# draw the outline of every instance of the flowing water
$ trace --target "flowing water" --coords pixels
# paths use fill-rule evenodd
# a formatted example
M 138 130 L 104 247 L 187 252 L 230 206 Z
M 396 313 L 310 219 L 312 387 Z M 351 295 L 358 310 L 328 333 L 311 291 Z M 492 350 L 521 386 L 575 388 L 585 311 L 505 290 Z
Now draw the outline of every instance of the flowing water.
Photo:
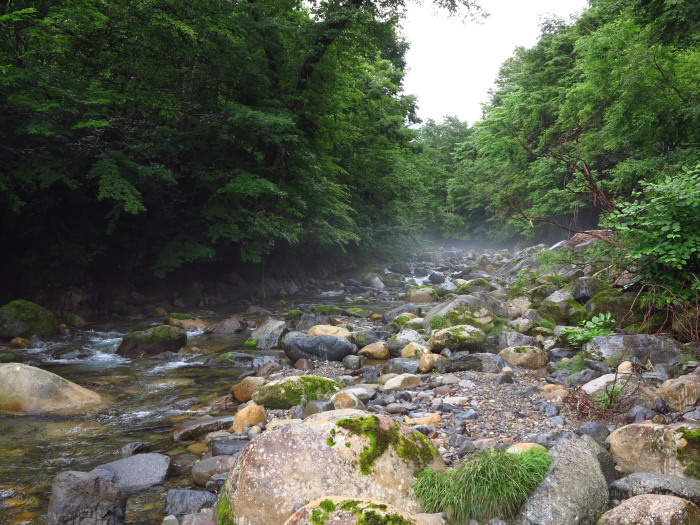
M 119 356 L 115 352 L 124 334 L 160 324 L 155 320 L 120 320 L 94 324 L 52 341 L 40 343 L 21 352 L 23 362 L 48 370 L 100 394 L 110 401 L 106 406 L 79 416 L 0 416 L 0 525 L 45 525 L 52 480 L 62 470 L 88 471 L 98 465 L 119 459 L 115 452 L 128 443 L 141 442 L 148 444 L 148 451 L 166 454 L 171 457 L 172 472 L 166 484 L 130 497 L 127 504 L 127 524 L 159 525 L 163 517 L 165 494 L 169 488 L 193 488 L 190 476 L 191 464 L 200 457 L 186 450 L 187 443 L 173 443 L 170 433 L 175 424 L 209 414 L 214 416 L 233 413 L 231 406 L 220 413 L 212 407 L 214 400 L 227 395 L 244 370 L 206 365 L 205 361 L 212 355 L 229 351 L 262 353 L 245 347 L 244 343 L 251 333 L 218 336 L 194 332 L 188 333 L 188 346 L 197 346 L 202 353 L 197 355 L 178 355 L 175 360 L 131 359 Z M 340 292 L 326 292 L 310 297 L 298 297 L 299 303 L 349 306 L 346 297 Z M 383 311 L 395 305 L 386 297 L 371 305 L 373 311 Z M 234 312 L 229 310 L 217 313 L 210 321 L 219 321 Z M 283 318 L 284 312 L 278 312 L 277 318 Z
M 114 451 L 129 443 L 145 442 L 149 451 L 170 454 L 175 475 L 166 485 L 130 498 L 127 510 L 127 522 L 143 524 L 161 523 L 165 490 L 174 486 L 188 486 L 189 467 L 197 457 L 172 440 L 169 433 L 175 423 L 207 414 L 218 415 L 209 405 L 216 399 L 227 394 L 243 371 L 231 368 L 204 366 L 207 355 L 184 355 L 172 361 L 149 359 L 130 359 L 118 356 L 115 352 L 124 333 L 158 324 L 150 321 L 123 321 L 93 326 L 53 341 L 39 344 L 22 352 L 24 362 L 43 368 L 97 392 L 110 401 L 103 408 L 75 417 L 43 416 L 0 417 L 0 525 L 45 524 L 52 478 L 61 470 L 89 470 L 100 464 L 118 459 Z M 249 335 L 245 333 L 228 336 L 215 336 L 196 333 L 188 333 L 188 345 L 196 346 L 206 353 L 229 351 L 247 352 L 244 342 Z

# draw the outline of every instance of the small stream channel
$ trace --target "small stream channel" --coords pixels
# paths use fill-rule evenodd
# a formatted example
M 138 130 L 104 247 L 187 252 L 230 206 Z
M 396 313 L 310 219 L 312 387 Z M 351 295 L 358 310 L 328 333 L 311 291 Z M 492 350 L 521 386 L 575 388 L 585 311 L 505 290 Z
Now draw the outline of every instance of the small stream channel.
M 191 464 L 200 457 L 186 450 L 187 443 L 174 443 L 169 433 L 175 424 L 209 414 L 214 416 L 234 413 L 231 407 L 220 412 L 210 406 L 217 398 L 227 395 L 244 370 L 227 367 L 207 366 L 203 363 L 212 355 L 230 351 L 261 353 L 243 345 L 252 332 L 223 336 L 192 332 L 188 333 L 188 346 L 197 346 L 203 353 L 195 355 L 179 355 L 172 361 L 153 359 L 128 359 L 115 354 L 124 334 L 160 324 L 156 319 L 127 319 L 95 323 L 65 336 L 37 344 L 21 353 L 23 362 L 48 370 L 98 393 L 110 401 L 106 406 L 78 417 L 44 416 L 0 416 L 0 525 L 45 525 L 53 477 L 62 470 L 88 471 L 98 465 L 121 458 L 114 453 L 126 444 L 144 442 L 148 451 L 168 454 L 171 458 L 172 474 L 166 484 L 130 497 L 127 505 L 126 524 L 157 525 L 162 521 L 166 491 L 170 488 L 194 488 L 190 475 Z M 294 297 L 296 303 L 349 306 L 343 293 L 328 292 L 319 295 Z M 232 315 L 244 319 L 245 306 L 238 309 L 229 306 L 211 315 L 201 317 L 216 322 Z M 389 296 L 383 296 L 371 305 L 372 310 L 381 312 L 396 305 Z M 274 307 L 266 305 L 275 311 L 274 318 L 283 318 L 286 311 L 297 306 Z

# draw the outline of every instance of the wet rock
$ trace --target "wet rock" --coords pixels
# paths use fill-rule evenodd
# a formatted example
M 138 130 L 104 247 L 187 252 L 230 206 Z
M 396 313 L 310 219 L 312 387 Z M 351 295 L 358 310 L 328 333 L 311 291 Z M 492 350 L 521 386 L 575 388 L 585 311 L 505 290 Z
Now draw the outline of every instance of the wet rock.
M 0 414 L 33 414 L 56 413 L 83 413 L 86 409 L 100 405 L 103 401 L 100 395 L 47 371 L 34 367 L 18 363 L 0 364 Z
M 117 488 L 127 494 L 131 494 L 152 486 L 161 484 L 166 480 L 170 464 L 170 458 L 162 454 L 148 453 L 139 454 L 98 466 L 90 472 L 114 483 Z
M 166 500 L 166 506 L 165 510 L 166 514 L 171 514 L 177 516 L 196 513 L 206 507 L 213 507 L 217 500 L 217 496 L 207 491 L 201 491 L 182 489 L 171 489 L 167 491 Z
M 65 471 L 58 474 L 53 481 L 47 516 L 47 525 L 60 525 L 84 523 L 91 523 L 109 525 L 119 525 L 124 524 L 127 495 L 112 482 L 93 473 L 72 471 Z
M 239 439 L 237 438 L 233 439 L 225 438 L 223 439 L 217 439 L 210 442 L 209 446 L 209 450 L 212 456 L 235 456 L 247 445 L 248 441 L 247 439 Z
M 284 321 L 271 319 L 266 321 L 252 333 L 251 338 L 257 341 L 257 349 L 264 350 L 280 348 L 280 344 L 281 338 L 289 331 Z M 296 361 L 296 359 L 292 359 L 292 361 Z
M 192 466 L 192 477 L 195 484 L 203 487 L 215 476 L 219 474 L 224 474 L 228 472 L 232 466 L 235 459 L 235 455 L 217 455 L 212 457 L 203 459 Z M 196 512 L 200 509 L 198 509 L 191 512 Z
M 163 325 L 145 330 L 132 332 L 126 335 L 117 349 L 116 353 L 120 355 L 130 357 L 153 356 L 167 352 L 178 352 L 187 343 L 187 334 L 181 329 L 173 326 Z
M 234 421 L 234 415 L 228 415 L 217 417 L 205 417 L 192 421 L 185 422 L 174 427 L 172 432 L 174 441 L 188 440 L 211 432 L 228 429 Z
M 641 524 L 660 525 L 686 525 L 700 522 L 700 509 L 694 504 L 687 500 L 672 496 L 653 495 L 649 494 L 632 497 L 624 501 L 618 506 L 608 511 L 598 520 L 596 525 L 637 525 Z
M 282 356 L 276 355 L 270 355 L 255 353 L 229 352 L 216 356 L 212 356 L 204 362 L 205 365 L 214 366 L 220 366 L 224 365 L 236 368 L 249 369 L 261 369 L 265 366 L 277 367 L 277 370 L 289 364 L 288 359 Z
M 252 395 L 265 383 L 265 378 L 249 376 L 245 378 L 231 388 L 231 394 L 236 400 L 242 403 L 248 402 L 252 399 Z
M 348 355 L 352 354 L 353 350 L 353 346 L 348 339 L 329 335 L 311 336 L 298 332 L 291 332 L 286 336 L 282 345 L 284 352 L 291 361 L 295 362 L 299 359 L 306 358 L 304 359 L 331 361 L 340 361 Z
M 231 317 L 212 326 L 206 330 L 207 333 L 223 335 L 238 333 L 242 332 L 245 328 L 241 321 L 235 317 Z
M 57 334 L 59 330 L 59 324 L 54 315 L 48 310 L 34 303 L 24 300 L 16 300 L 0 307 L 0 338 L 4 338 L 11 339 L 16 337 L 25 338 L 29 338 L 33 336 L 51 336 Z

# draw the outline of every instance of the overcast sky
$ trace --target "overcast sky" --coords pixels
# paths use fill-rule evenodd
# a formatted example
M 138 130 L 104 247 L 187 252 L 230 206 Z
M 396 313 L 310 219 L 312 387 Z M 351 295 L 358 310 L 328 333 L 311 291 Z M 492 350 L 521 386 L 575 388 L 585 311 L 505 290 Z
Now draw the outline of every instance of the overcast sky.
M 404 22 L 404 33 L 411 45 L 407 58 L 409 70 L 404 82 L 405 93 L 418 95 L 419 115 L 422 119 L 431 118 L 439 122 L 445 115 L 454 115 L 470 124 L 481 118 L 481 104 L 487 101 L 488 93 L 501 65 L 518 46 L 532 47 L 536 42 L 540 32 L 540 19 L 553 15 L 567 20 L 572 14 L 578 14 L 587 7 L 587 0 L 482 0 L 482 4 L 491 16 L 480 23 L 450 18 L 434 9 L 430 1 L 426 0 L 422 6 L 411 4 L 408 11 L 408 18 Z

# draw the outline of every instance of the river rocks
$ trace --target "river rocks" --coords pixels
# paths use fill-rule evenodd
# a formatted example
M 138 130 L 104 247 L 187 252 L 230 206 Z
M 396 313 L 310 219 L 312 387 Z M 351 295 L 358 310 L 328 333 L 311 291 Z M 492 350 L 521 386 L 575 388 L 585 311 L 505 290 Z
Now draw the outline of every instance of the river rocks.
M 618 506 L 608 511 L 597 521 L 596 525 L 685 525 L 700 523 L 700 508 L 689 501 L 674 496 L 656 495 L 647 494 L 633 497 L 623 502 Z
M 216 431 L 228 429 L 233 422 L 234 416 L 229 415 L 227 416 L 213 417 L 207 416 L 193 421 L 189 421 L 175 426 L 172 432 L 174 441 L 186 440 L 195 438 L 201 435 Z
M 413 516 L 405 513 L 390 505 L 375 500 L 364 500 L 360 501 L 336 496 L 329 496 L 309 503 L 297 511 L 283 525 L 317 525 L 322 519 L 324 523 L 343 525 L 355 525 L 367 523 L 383 523 L 388 524 L 395 523 L 403 525 L 423 525 L 424 522 L 420 522 Z
M 331 361 L 342 361 L 342 359 L 353 352 L 353 346 L 348 339 L 329 335 L 311 336 L 298 332 L 292 332 L 287 334 L 282 345 L 284 352 L 291 361 L 295 362 L 300 359 L 305 359 Z
M 263 350 L 275 349 L 280 347 L 282 337 L 286 334 L 288 330 L 285 322 L 281 320 L 275 320 L 271 319 L 264 322 L 260 327 L 255 330 L 251 336 L 257 343 L 256 348 Z
M 409 293 L 406 294 L 406 299 L 414 303 L 432 303 L 437 301 L 437 294 L 432 287 L 421 287 L 411 289 Z
M 592 524 L 600 514 L 608 508 L 608 484 L 601 461 L 607 453 L 589 436 L 579 436 L 569 434 L 550 450 L 554 458 L 548 474 L 532 494 L 520 510 L 514 521 L 515 525 L 543 525 Z
M 441 374 L 450 373 L 461 371 L 465 371 L 469 370 L 474 371 L 483 371 L 483 361 L 476 355 L 471 354 L 467 352 L 459 352 L 447 358 L 442 358 L 435 361 L 435 371 Z
M 624 426 L 614 431 L 606 440 L 610 445 L 610 451 L 614 458 L 617 465 L 617 470 L 623 475 L 639 472 L 666 474 L 678 476 L 695 477 L 700 471 L 698 464 L 700 453 L 700 441 L 698 427 L 689 425 L 677 425 L 669 426 L 646 422 L 641 422 Z
M 636 390 L 638 383 L 637 377 L 629 373 L 610 373 L 605 374 L 585 383 L 581 387 L 582 390 L 596 399 L 600 396 L 608 396 L 609 399 L 619 399 L 623 396 L 628 396 Z
M 404 329 L 396 335 L 391 338 L 388 342 L 389 349 L 393 357 L 399 357 L 403 348 L 410 343 L 413 342 L 423 345 L 425 341 L 422 335 L 416 331 L 411 329 Z
M 87 408 L 94 407 L 104 402 L 100 395 L 45 370 L 18 363 L 0 364 L 0 414 L 34 414 L 57 413 L 84 413 Z
M 700 506 L 700 480 L 683 477 L 662 474 L 644 473 L 634 473 L 615 481 L 610 486 L 610 494 L 613 499 L 621 500 L 644 494 L 659 494 L 676 496 L 690 501 Z
M 306 332 L 310 336 L 319 336 L 326 335 L 344 338 L 350 340 L 352 333 L 345 328 L 340 326 L 326 325 L 314 325 Z
M 612 336 L 599 336 L 583 346 L 583 351 L 589 353 L 598 359 L 602 360 L 609 357 L 622 356 L 627 359 L 637 358 L 638 360 L 643 361 L 649 358 L 653 364 L 670 364 L 677 360 L 681 355 L 688 352 L 688 347 L 668 337 L 653 335 L 616 335 Z
M 516 332 L 507 330 L 500 333 L 498 337 L 498 346 L 499 350 L 510 347 L 525 346 L 538 346 L 537 338 Z
M 391 355 L 387 343 L 383 341 L 378 341 L 363 347 L 358 353 L 359 356 L 364 356 L 371 359 L 382 360 L 389 359 L 390 355 Z
M 73 471 L 65 471 L 58 474 L 53 480 L 47 518 L 47 525 L 63 525 L 84 523 L 89 524 L 120 525 L 124 523 L 127 497 L 114 483 L 93 473 Z
M 187 332 L 204 331 L 209 325 L 209 323 L 201 319 L 189 315 L 176 313 L 171 313 L 166 320 L 166 325 L 177 327 Z
M 385 374 L 414 374 L 418 372 L 419 366 L 419 360 L 415 359 L 401 358 L 395 358 L 387 361 L 382 368 L 382 373 Z
M 407 345 L 401 350 L 401 358 L 419 358 L 423 355 L 432 353 L 426 347 L 414 342 L 412 342 Z
M 127 494 L 131 494 L 152 486 L 161 484 L 166 480 L 170 464 L 170 458 L 166 455 L 154 453 L 139 454 L 98 466 L 90 472 L 114 483 L 117 488 Z
M 251 398 L 258 404 L 272 409 L 281 408 L 286 409 L 299 404 L 304 400 L 328 400 L 336 392 L 343 388 L 340 384 L 332 380 L 321 377 L 307 375 L 305 376 L 292 376 L 272 381 L 261 387 Z
M 421 355 L 419 359 L 419 368 L 420 372 L 425 373 L 432 371 L 438 361 L 445 358 L 438 354 L 434 354 L 430 353 Z
M 57 334 L 59 329 L 59 324 L 54 315 L 48 310 L 34 303 L 24 300 L 16 300 L 0 307 L 0 338 L 4 338 L 11 339 L 15 337 L 28 338 L 32 336 L 49 336 Z
M 387 392 L 402 390 L 416 386 L 420 385 L 422 381 L 421 381 L 420 377 L 412 374 L 401 374 L 391 378 L 385 382 L 384 387 L 384 391 Z
M 239 319 L 235 317 L 230 317 L 206 329 L 206 333 L 216 334 L 221 335 L 227 335 L 242 332 L 245 328 Z
M 220 525 L 230 525 L 234 516 L 239 525 L 278 525 L 285 522 L 293 513 L 294 505 L 339 493 L 350 499 L 375 498 L 410 512 L 418 512 L 418 506 L 410 494 L 410 487 L 417 473 L 427 467 L 437 469 L 444 468 L 444 462 L 437 451 L 424 436 L 385 416 L 378 416 L 355 410 L 337 410 L 309 416 L 302 423 L 286 425 L 258 436 L 239 455 L 223 488 L 217 511 Z M 371 447 L 380 447 L 370 454 Z
M 203 459 L 194 464 L 192 468 L 192 477 L 195 484 L 204 487 L 212 477 L 221 474 L 228 473 L 228 472 L 232 466 L 236 456 L 232 455 L 217 455 L 212 457 Z M 200 509 L 198 509 L 192 512 L 196 512 Z
M 252 399 L 252 395 L 263 386 L 266 381 L 263 377 L 259 377 L 250 376 L 245 378 L 231 388 L 231 394 L 236 400 L 242 403 L 248 402 Z
M 548 361 L 547 355 L 543 350 L 538 347 L 532 346 L 517 346 L 506 348 L 499 352 L 498 356 L 502 358 L 508 363 L 512 365 L 528 369 L 535 369 L 544 367 Z
M 679 412 L 696 405 L 700 399 L 700 374 L 693 373 L 665 381 L 656 391 L 656 395 L 661 398 L 673 412 Z
M 178 352 L 187 343 L 187 334 L 181 329 L 173 326 L 163 325 L 145 330 L 132 332 L 124 336 L 122 341 L 117 350 L 117 354 L 124 356 L 131 357 L 153 356 L 167 352 Z
M 478 349 L 484 342 L 486 337 L 483 331 L 475 327 L 468 325 L 459 325 L 439 330 L 433 334 L 428 343 L 434 351 L 438 352 L 446 348 L 455 351 L 463 350 L 468 351 L 472 351 Z
M 245 427 L 255 425 L 259 423 L 266 423 L 266 413 L 265 408 L 252 402 L 239 410 L 236 414 L 232 425 L 228 431 L 234 434 L 241 434 Z
M 217 500 L 217 496 L 209 492 L 183 489 L 169 489 L 166 496 L 166 504 L 165 513 L 170 515 L 181 516 L 188 514 L 194 514 L 206 507 L 212 508 Z

